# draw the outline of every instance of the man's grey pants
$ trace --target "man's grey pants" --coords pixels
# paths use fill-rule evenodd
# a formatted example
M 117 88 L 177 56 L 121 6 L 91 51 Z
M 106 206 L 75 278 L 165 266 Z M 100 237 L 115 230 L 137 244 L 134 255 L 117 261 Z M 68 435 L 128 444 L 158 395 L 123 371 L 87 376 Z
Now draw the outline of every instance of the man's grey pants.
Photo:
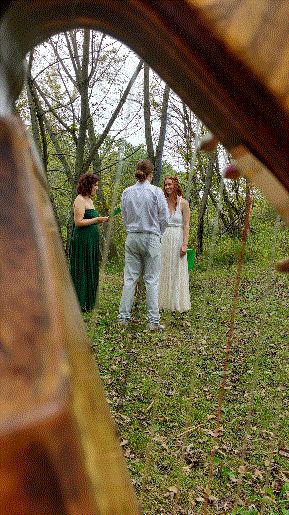
M 149 323 L 158 324 L 160 319 L 158 304 L 158 298 L 161 252 L 161 245 L 160 236 L 152 233 L 132 233 L 128 233 L 125 245 L 125 259 L 124 282 L 121 301 L 119 309 L 118 320 L 129 320 L 133 303 L 136 285 L 143 271 L 143 273 L 146 290 L 147 318 Z

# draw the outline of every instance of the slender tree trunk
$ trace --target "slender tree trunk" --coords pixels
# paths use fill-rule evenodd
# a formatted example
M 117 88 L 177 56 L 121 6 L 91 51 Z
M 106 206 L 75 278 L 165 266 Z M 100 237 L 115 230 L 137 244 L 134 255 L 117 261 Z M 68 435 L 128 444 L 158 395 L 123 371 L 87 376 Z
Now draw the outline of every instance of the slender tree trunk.
M 166 83 L 164 90 L 162 103 L 161 120 L 160 130 L 158 143 L 156 151 L 155 161 L 155 165 L 154 184 L 158 186 L 160 185 L 161 172 L 162 168 L 162 159 L 166 133 L 167 123 L 168 104 L 169 102 L 170 88 Z
M 192 138 L 189 143 L 186 138 L 186 145 L 188 153 L 190 156 L 190 164 L 188 176 L 188 180 L 186 192 L 186 198 L 189 202 L 191 196 L 192 188 L 194 189 L 194 196 L 196 199 L 196 190 L 195 186 L 196 180 L 196 166 L 198 155 L 197 149 L 202 125 L 200 120 L 198 118 L 196 129 L 194 136 L 194 151 L 192 151 Z M 191 130 L 191 125 L 187 123 L 187 139 L 190 134 Z M 185 105 L 183 105 L 184 113 L 187 113 L 187 118 L 188 116 L 187 109 Z
M 214 164 L 216 157 L 216 152 L 210 158 L 207 172 L 203 194 L 200 204 L 198 216 L 198 222 L 196 242 L 197 248 L 197 252 L 202 255 L 203 249 L 203 241 L 204 221 L 205 215 L 207 208 L 209 193 L 211 187 L 214 168 Z
M 155 152 L 153 143 L 151 117 L 150 84 L 149 72 L 151 68 L 144 62 L 144 113 L 145 135 L 147 151 L 148 157 L 153 164 L 154 168 L 154 176 L 153 183 L 159 187 L 161 175 L 163 154 L 167 125 L 167 117 L 170 91 L 170 87 L 166 84 L 164 89 L 161 109 L 160 128 L 157 146 Z
M 40 103 L 34 83 L 31 76 L 31 70 L 33 58 L 33 52 L 31 52 L 29 56 L 28 65 L 28 69 L 26 87 L 27 94 L 33 135 L 35 142 L 43 163 L 46 174 L 47 172 L 48 155 L 47 148 L 47 140 L 44 122 L 44 113 Z
M 82 60 L 81 67 L 78 74 L 78 88 L 80 93 L 81 103 L 81 107 L 78 139 L 76 149 L 74 179 L 76 184 L 82 171 L 82 167 L 84 158 L 85 147 L 87 136 L 89 106 L 88 87 L 89 83 L 88 70 L 89 61 L 90 39 L 90 30 L 85 28 L 84 32 Z
M 198 119 L 196 132 L 195 134 L 192 128 L 192 114 L 184 102 L 182 102 L 182 108 L 181 117 L 183 128 L 183 136 L 185 149 L 184 153 L 184 157 L 185 165 L 187 170 L 188 178 L 189 178 L 191 172 L 192 156 L 193 151 L 192 148 L 192 141 L 197 139 L 198 135 L 197 136 L 199 125 L 199 121 Z M 196 144 L 195 147 L 196 149 Z
M 99 151 L 97 150 L 93 158 L 92 163 L 93 173 L 97 175 L 98 175 L 99 180 L 98 185 L 97 196 L 99 200 L 102 205 L 104 204 L 103 188 L 102 184 L 101 161 L 99 154 Z M 94 127 L 93 120 L 90 114 L 89 113 L 88 124 L 88 131 L 89 143 L 91 148 L 96 146 L 96 143 L 97 139 L 95 133 Z
M 147 63 L 144 63 L 144 114 L 145 136 L 146 141 L 147 153 L 148 157 L 155 167 L 155 155 L 153 142 L 152 135 L 151 118 L 150 99 L 150 80 L 149 75 L 150 69 Z
M 44 113 L 39 100 L 35 86 L 31 77 L 31 69 L 33 57 L 32 51 L 29 56 L 28 69 L 28 75 L 26 88 L 29 105 L 30 116 L 31 120 L 32 130 L 37 149 L 41 157 L 45 173 L 47 176 L 48 157 L 47 142 L 47 138 L 44 121 Z M 49 195 L 60 235 L 61 235 L 61 226 L 53 195 L 49 187 Z

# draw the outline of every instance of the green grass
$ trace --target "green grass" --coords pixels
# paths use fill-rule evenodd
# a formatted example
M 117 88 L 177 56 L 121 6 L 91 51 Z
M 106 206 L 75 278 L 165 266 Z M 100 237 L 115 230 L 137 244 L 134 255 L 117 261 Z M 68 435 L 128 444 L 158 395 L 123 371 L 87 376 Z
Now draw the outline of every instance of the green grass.
M 145 515 L 182 514 L 193 515 L 201 513 L 209 472 L 211 446 L 217 445 L 208 514 L 289 514 L 288 371 L 288 279 L 259 263 L 247 261 L 243 269 L 229 365 L 229 371 L 222 408 L 222 429 L 218 438 L 214 440 L 215 419 L 234 289 L 236 266 L 203 270 L 201 266 L 191 273 L 191 289 L 192 309 L 189 314 L 179 315 L 164 313 L 161 317 L 167 328 L 159 334 L 146 331 L 144 295 L 142 290 L 135 320 L 126 328 L 120 328 L 116 322 L 122 283 L 122 274 L 113 269 L 102 278 L 99 306 L 91 316 L 86 316 L 87 329 L 92 341 L 92 351 L 98 364 L 112 412 L 118 426 L 125 457 Z

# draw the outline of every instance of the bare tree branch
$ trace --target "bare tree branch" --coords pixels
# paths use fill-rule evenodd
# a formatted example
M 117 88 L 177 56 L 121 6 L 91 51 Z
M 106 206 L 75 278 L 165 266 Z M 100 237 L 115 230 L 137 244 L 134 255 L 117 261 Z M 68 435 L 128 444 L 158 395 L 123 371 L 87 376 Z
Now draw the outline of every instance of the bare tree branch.
M 118 103 L 116 108 L 112 114 L 102 134 L 98 138 L 95 144 L 90 151 L 89 156 L 83 164 L 82 168 L 81 173 L 83 173 L 87 171 L 92 161 L 93 157 L 95 153 L 100 147 L 108 134 L 111 128 L 122 108 L 135 81 L 143 65 L 143 61 L 140 60 L 121 98 Z

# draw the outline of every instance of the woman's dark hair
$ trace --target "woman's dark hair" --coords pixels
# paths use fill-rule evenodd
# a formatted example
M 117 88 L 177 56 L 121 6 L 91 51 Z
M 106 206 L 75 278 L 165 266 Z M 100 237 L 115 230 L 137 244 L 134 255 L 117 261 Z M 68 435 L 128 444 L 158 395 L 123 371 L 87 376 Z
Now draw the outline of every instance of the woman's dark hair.
M 151 173 L 153 173 L 153 166 L 150 160 L 146 159 L 147 160 L 141 160 L 137 162 L 135 176 L 140 182 L 144 182 Z
M 77 193 L 83 196 L 90 196 L 92 191 L 93 186 L 98 183 L 99 179 L 97 175 L 96 175 L 89 172 L 82 174 L 79 179 L 77 186 Z

